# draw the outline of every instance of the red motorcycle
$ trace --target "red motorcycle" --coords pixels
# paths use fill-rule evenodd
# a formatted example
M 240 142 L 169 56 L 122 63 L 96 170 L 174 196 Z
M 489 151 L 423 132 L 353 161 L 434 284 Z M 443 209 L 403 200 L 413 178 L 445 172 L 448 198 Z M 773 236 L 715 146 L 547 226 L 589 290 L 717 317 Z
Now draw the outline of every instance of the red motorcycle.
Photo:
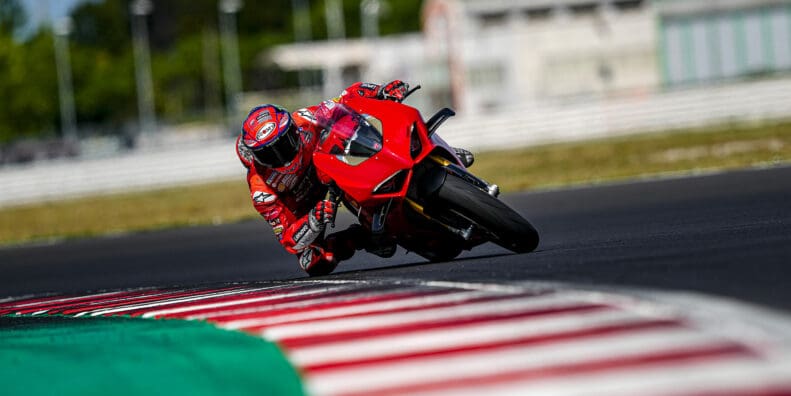
M 325 103 L 332 115 L 316 119 L 323 129 L 313 159 L 319 179 L 330 187 L 330 199 L 341 202 L 353 213 L 378 246 L 392 247 L 372 252 L 383 257 L 393 256 L 397 244 L 432 261 L 452 260 L 462 252 L 489 241 L 518 253 L 532 252 L 539 243 L 539 236 L 535 228 L 519 214 L 497 198 L 500 189 L 471 174 L 458 159 L 453 149 L 436 134 L 438 127 L 455 113 L 446 107 L 425 122 L 418 110 L 402 103 L 354 97 L 342 103 Z

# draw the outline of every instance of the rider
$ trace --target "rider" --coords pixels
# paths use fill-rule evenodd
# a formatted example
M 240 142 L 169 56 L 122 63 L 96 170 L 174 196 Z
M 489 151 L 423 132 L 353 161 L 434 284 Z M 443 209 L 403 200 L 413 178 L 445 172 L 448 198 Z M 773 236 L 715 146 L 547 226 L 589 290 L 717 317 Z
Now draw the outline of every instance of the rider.
M 310 274 L 325 274 L 331 272 L 339 261 L 349 259 L 357 249 L 370 248 L 370 242 L 357 226 L 324 237 L 325 225 L 334 219 L 336 208 L 335 202 L 325 199 L 328 188 L 318 181 L 312 162 L 312 154 L 317 144 L 319 128 L 316 123 L 315 114 L 319 106 L 300 109 L 292 113 L 281 107 L 269 103 L 252 109 L 243 123 L 240 135 L 236 142 L 237 155 L 248 170 L 247 179 L 254 207 L 271 226 L 280 242 L 288 252 L 297 255 L 300 266 Z M 409 89 L 408 85 L 398 79 L 386 84 L 356 83 L 344 90 L 340 96 L 331 100 L 342 103 L 352 96 L 398 101 L 403 100 Z M 471 165 L 474 159 L 471 152 L 456 148 L 457 154 L 465 166 Z

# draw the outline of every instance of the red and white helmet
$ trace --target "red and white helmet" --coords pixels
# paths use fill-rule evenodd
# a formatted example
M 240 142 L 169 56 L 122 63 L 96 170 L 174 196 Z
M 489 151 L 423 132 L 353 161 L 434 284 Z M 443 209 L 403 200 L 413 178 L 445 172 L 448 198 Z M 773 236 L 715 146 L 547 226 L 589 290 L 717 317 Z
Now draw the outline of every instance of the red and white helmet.
M 251 151 L 256 162 L 267 167 L 276 168 L 284 167 L 293 161 L 299 152 L 301 139 L 298 135 L 297 128 L 288 111 L 276 105 L 267 104 L 253 108 L 248 115 L 242 126 L 242 143 Z

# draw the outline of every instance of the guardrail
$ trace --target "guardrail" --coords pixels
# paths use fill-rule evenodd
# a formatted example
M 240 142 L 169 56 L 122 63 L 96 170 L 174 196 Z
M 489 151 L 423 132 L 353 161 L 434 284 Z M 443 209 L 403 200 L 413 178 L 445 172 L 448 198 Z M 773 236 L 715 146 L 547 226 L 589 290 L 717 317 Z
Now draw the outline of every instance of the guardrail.
M 516 107 L 487 116 L 451 118 L 440 130 L 441 135 L 451 144 L 476 150 L 485 150 L 552 143 L 701 126 L 732 121 L 754 121 L 791 117 L 791 79 L 776 80 L 703 87 L 628 98 L 614 98 L 578 103 L 555 103 Z M 0 167 L 0 207 L 102 193 L 108 193 L 201 183 L 210 181 L 244 177 L 244 170 L 235 155 L 232 138 L 212 140 L 170 151 L 134 151 L 103 159 L 85 160 L 61 160 Z

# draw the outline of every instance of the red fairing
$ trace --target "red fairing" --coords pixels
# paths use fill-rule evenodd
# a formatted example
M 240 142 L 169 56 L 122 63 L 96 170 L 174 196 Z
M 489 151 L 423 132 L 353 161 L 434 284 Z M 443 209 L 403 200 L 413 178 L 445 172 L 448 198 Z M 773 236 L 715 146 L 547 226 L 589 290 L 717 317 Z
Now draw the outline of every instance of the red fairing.
M 381 131 L 381 144 L 368 137 L 366 145 L 356 157 L 335 147 L 351 147 L 346 144 L 349 127 L 345 124 L 356 122 L 343 117 L 332 125 L 332 132 L 323 138 L 313 155 L 319 179 L 325 183 L 333 182 L 343 191 L 345 200 L 358 215 L 362 226 L 371 227 L 374 214 L 386 207 L 389 214 L 385 222 L 393 236 L 413 231 L 411 226 L 404 221 L 401 211 L 413 174 L 413 168 L 431 153 L 445 153 L 441 156 L 461 166 L 451 148 L 435 134 L 429 137 L 424 123 L 418 110 L 394 101 L 355 97 L 344 100 L 345 110 L 339 105 L 325 102 L 316 110 L 318 123 L 330 125 L 324 121 L 324 115 L 329 113 L 332 120 L 338 114 L 349 114 L 349 108 L 357 114 L 356 121 L 360 127 L 354 129 L 360 145 L 359 132 L 367 128 L 366 124 L 374 125 Z
M 345 102 L 348 98 L 354 97 L 377 98 L 381 86 L 377 84 L 369 83 L 359 82 L 350 86 L 344 90 L 339 98 L 341 102 Z
M 327 188 L 318 180 L 312 161 L 312 154 L 316 147 L 318 130 L 315 121 L 315 112 L 318 106 L 311 106 L 291 113 L 293 121 L 298 128 L 301 141 L 301 147 L 294 161 L 281 168 L 267 168 L 254 162 L 250 153 L 238 137 L 236 144 L 237 155 L 242 163 L 248 170 L 247 179 L 252 201 L 255 208 L 270 225 L 281 244 L 289 253 L 297 254 L 306 250 L 320 234 L 310 229 L 308 217 L 315 204 L 326 196 Z M 346 89 L 336 101 L 343 102 L 352 98 L 366 97 L 375 98 L 380 87 L 376 84 L 356 83 Z

